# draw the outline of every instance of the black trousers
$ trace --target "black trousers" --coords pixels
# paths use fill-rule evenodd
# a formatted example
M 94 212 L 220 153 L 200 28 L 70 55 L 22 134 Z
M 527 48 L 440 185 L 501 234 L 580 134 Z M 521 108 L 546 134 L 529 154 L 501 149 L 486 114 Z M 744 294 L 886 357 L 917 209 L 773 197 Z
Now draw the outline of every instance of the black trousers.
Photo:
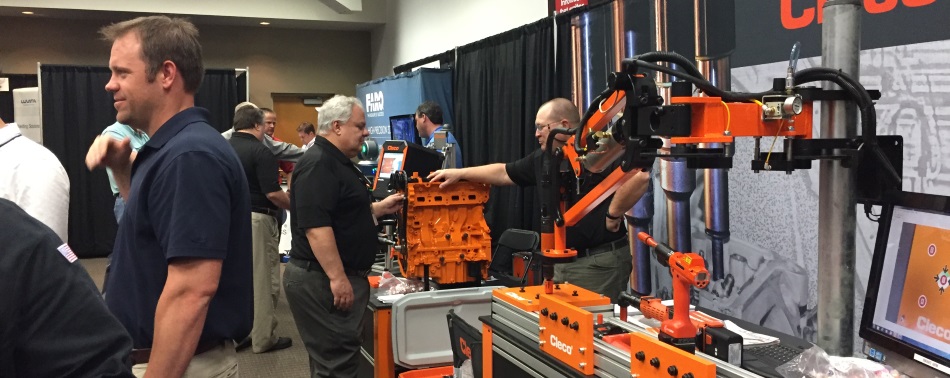
M 367 308 L 369 296 L 369 283 L 365 277 L 348 277 L 354 293 L 354 302 L 349 311 L 342 311 L 335 308 L 329 279 L 322 270 L 307 270 L 294 264 L 287 264 L 284 272 L 283 283 L 289 306 L 302 339 L 309 355 L 311 377 L 357 377 L 363 326 L 363 315 Z

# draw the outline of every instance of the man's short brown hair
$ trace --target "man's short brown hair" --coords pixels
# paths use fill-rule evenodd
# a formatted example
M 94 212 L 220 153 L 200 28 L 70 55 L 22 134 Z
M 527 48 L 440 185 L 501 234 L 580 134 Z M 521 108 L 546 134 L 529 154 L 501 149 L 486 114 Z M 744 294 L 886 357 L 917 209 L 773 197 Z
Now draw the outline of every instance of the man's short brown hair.
M 298 126 L 297 131 L 298 132 L 303 132 L 306 134 L 315 134 L 315 128 L 313 124 L 308 122 L 303 122 Z
M 146 73 L 151 83 L 166 60 L 174 63 L 184 82 L 184 88 L 186 92 L 194 94 L 200 86 L 204 73 L 201 45 L 198 41 L 198 30 L 193 24 L 183 18 L 170 18 L 166 16 L 147 16 L 108 25 L 99 30 L 105 40 L 112 42 L 134 31 L 141 41 L 142 49 L 142 58 L 147 67 Z

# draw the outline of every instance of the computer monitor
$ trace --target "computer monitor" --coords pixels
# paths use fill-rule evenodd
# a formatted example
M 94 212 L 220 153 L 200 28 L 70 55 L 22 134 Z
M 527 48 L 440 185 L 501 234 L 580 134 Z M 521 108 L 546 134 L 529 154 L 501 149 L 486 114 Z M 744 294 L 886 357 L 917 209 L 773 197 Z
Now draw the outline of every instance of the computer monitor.
M 880 360 L 913 377 L 933 377 L 950 375 L 950 286 L 950 197 L 903 192 L 895 198 L 894 203 L 883 206 L 859 334 L 870 344 L 864 350 L 869 357 Z
M 389 179 L 392 173 L 399 170 L 402 170 L 404 157 L 403 151 L 399 151 L 397 152 L 387 152 L 383 153 L 378 173 L 379 177 Z
M 414 114 L 407 114 L 405 115 L 390 116 L 391 136 L 391 140 L 403 140 L 411 143 L 422 144 L 416 128 Z

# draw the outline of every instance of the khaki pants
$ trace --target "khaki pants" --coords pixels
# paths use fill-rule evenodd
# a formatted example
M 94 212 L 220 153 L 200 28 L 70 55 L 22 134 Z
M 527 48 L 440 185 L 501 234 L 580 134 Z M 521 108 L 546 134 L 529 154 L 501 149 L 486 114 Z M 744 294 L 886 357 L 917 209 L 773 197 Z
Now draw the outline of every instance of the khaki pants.
M 625 291 L 629 283 L 629 279 L 632 268 L 632 259 L 629 246 L 625 245 L 617 250 L 602 253 L 577 259 L 575 262 L 555 265 L 554 281 L 560 283 L 567 282 L 606 296 L 610 298 L 615 304 L 619 298 L 620 292 Z
M 220 346 L 193 357 L 182 378 L 239 378 L 238 363 L 233 342 L 227 341 Z M 148 365 L 148 363 L 134 365 L 131 370 L 136 377 L 141 378 L 145 376 Z
M 250 336 L 252 340 L 252 350 L 255 354 L 267 351 L 277 342 L 278 338 L 275 333 L 278 322 L 275 313 L 280 291 L 280 258 L 278 253 L 279 231 L 276 219 L 272 216 L 251 212 L 252 232 L 252 275 L 254 299 L 254 315 L 253 326 Z

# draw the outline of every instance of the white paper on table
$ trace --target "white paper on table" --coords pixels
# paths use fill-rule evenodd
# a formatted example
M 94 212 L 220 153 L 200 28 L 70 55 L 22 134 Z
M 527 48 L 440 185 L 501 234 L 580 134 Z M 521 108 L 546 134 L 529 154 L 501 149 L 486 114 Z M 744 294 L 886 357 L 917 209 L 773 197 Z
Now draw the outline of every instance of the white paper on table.
M 743 337 L 743 346 L 761 346 L 775 344 L 779 343 L 780 341 L 777 337 L 751 332 L 740 327 L 730 320 L 725 320 L 724 322 L 726 329 L 736 333 Z

